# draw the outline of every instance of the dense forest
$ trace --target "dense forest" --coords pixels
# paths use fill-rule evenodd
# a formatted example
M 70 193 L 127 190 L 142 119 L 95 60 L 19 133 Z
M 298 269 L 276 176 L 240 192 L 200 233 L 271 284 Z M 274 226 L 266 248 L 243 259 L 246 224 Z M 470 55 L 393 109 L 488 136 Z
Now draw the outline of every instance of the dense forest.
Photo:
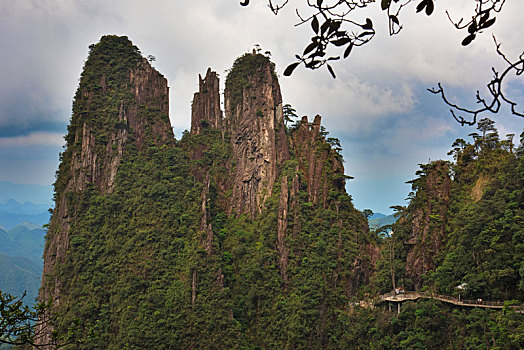
M 462 348 L 481 349 L 516 349 L 524 347 L 524 328 L 523 315 L 515 312 L 510 305 L 522 304 L 524 296 L 524 131 L 520 136 L 520 145 L 514 143 L 514 135 L 510 134 L 501 140 L 492 120 L 484 119 L 478 123 L 478 132 L 470 134 L 471 141 L 456 139 L 449 154 L 454 158 L 454 162 L 438 161 L 420 165 L 416 179 L 410 181 L 412 188 L 408 207 L 396 206 L 397 223 L 377 229 L 378 239 L 383 254 L 369 288 L 376 294 L 389 292 L 393 286 L 475 300 L 505 301 L 505 308 L 501 311 L 485 309 L 457 307 L 431 299 L 417 302 L 406 302 L 400 314 L 396 315 L 378 310 L 362 310 L 352 316 L 361 329 L 352 336 L 355 342 L 359 339 L 370 339 L 369 348 L 422 349 Z
M 217 75 L 209 69 L 193 101 L 192 129 L 176 141 L 169 126 L 167 83 L 126 37 L 104 36 L 98 44 L 92 45 L 73 104 L 73 112 L 55 185 L 55 207 L 47 233 L 41 300 L 51 303 L 47 313 L 57 316 L 43 328 L 49 335 L 39 341 L 44 344 L 62 333 L 75 339 L 63 348 L 86 349 L 472 349 L 515 349 L 524 347 L 524 316 L 510 307 L 524 300 L 524 140 L 515 145 L 512 135 L 501 141 L 492 121 L 484 118 L 469 142 L 459 139 L 451 146 L 454 162 L 436 161 L 420 166 L 407 207 L 395 206 L 397 223 L 369 230 L 366 215 L 354 208 L 348 192 L 339 142 L 323 129 L 320 117 L 298 119 L 292 107 L 283 103 L 275 67 L 267 57 L 253 51 L 236 59 L 226 78 L 225 111 L 221 112 Z M 507 302 L 502 310 L 457 307 L 432 299 L 403 302 L 400 313 L 372 300 L 396 288 Z
M 75 348 L 268 348 L 320 348 L 329 346 L 345 332 L 339 312 L 348 311 L 348 301 L 369 276 L 367 244 L 373 242 L 364 216 L 354 208 L 346 191 L 341 155 L 328 141 L 317 117 L 312 124 L 303 119 L 290 129 L 285 125 L 280 93 L 273 64 L 261 54 L 246 54 L 235 62 L 226 81 L 229 110 L 220 128 L 216 128 L 207 120 L 199 120 L 199 133 L 187 133 L 179 140 L 160 141 L 165 131 L 154 128 L 168 116 L 162 109 L 136 105 L 127 77 L 134 67 L 146 64 L 126 38 L 104 37 L 100 43 L 92 47 L 73 106 L 73 115 L 55 187 L 57 204 L 50 225 L 45 256 L 47 261 L 57 261 L 53 266 L 46 265 L 41 295 L 60 298 L 53 311 L 61 316 L 55 330 L 66 332 L 69 326 L 80 319 L 84 328 L 83 340 Z M 242 156 L 233 157 L 234 152 L 247 152 L 267 146 L 269 157 L 256 164 L 254 175 L 263 178 L 254 184 L 264 193 L 251 212 L 231 202 L 235 200 L 249 202 L 231 182 L 237 167 L 251 172 L 250 158 L 242 165 Z M 273 126 L 272 144 L 249 142 L 249 149 L 244 149 L 239 130 L 256 124 Z M 272 94 L 268 97 L 260 94 L 253 79 L 270 87 Z M 118 169 L 113 183 L 104 173 L 112 173 L 113 157 L 119 156 Z M 245 104 L 258 105 L 244 126 Z M 129 128 L 135 117 L 137 128 L 146 125 L 144 132 Z M 119 141 L 120 129 L 128 130 L 124 142 Z M 271 168 L 264 168 L 265 164 L 276 165 L 271 187 Z M 59 244 L 65 240 L 70 242 L 63 251 Z M 264 108 L 273 99 L 272 108 Z M 144 119 L 154 125 L 141 124 Z M 156 84 L 145 89 L 156 90 Z M 232 136 L 240 139 L 232 143 Z

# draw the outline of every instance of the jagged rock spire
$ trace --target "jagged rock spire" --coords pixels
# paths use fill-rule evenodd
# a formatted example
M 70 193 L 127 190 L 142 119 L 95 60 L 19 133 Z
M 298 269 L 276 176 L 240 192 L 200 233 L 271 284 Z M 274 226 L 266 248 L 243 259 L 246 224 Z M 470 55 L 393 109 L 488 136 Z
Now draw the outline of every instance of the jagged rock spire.
M 102 194 L 107 194 L 113 191 L 119 166 L 129 147 L 135 147 L 140 151 L 151 145 L 159 146 L 173 143 L 174 139 L 169 119 L 168 91 L 167 80 L 142 57 L 139 50 L 124 36 L 103 36 L 99 43 L 90 47 L 90 53 L 84 67 L 73 105 L 73 113 L 66 137 L 66 149 L 63 154 L 55 185 L 55 206 L 49 226 L 44 254 L 44 264 L 42 284 L 39 299 L 44 302 L 52 301 L 58 305 L 62 291 L 63 282 L 57 276 L 56 270 L 60 264 L 64 262 L 70 246 L 69 230 L 75 219 L 78 209 L 74 196 L 92 188 Z M 39 338 L 40 344 L 49 343 L 52 330 L 48 328 L 42 331 L 46 336 Z
M 220 127 L 222 118 L 222 111 L 220 107 L 219 79 L 216 72 L 210 69 L 209 67 L 203 80 L 200 74 L 199 77 L 199 92 L 195 93 L 192 104 L 191 133 L 194 134 L 200 134 L 201 130 L 206 127 L 211 127 L 217 129 Z
M 273 185 L 277 178 L 277 167 L 289 158 L 289 154 L 283 119 L 282 98 L 277 76 L 274 71 L 274 67 L 267 57 L 259 54 L 245 54 L 236 61 L 227 78 L 225 93 L 225 105 L 226 121 L 231 137 L 233 152 L 233 158 L 236 162 L 236 168 L 232 176 L 232 192 L 231 207 L 232 211 L 240 214 L 247 213 L 252 216 L 257 215 L 262 209 L 264 202 L 271 196 Z

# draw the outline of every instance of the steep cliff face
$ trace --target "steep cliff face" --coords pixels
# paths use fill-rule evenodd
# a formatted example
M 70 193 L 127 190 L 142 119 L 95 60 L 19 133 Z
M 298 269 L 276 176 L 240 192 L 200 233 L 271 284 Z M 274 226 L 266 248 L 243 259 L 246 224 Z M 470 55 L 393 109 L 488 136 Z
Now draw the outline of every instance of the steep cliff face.
M 56 181 L 70 190 L 80 191 L 90 184 L 102 192 L 111 192 L 115 183 L 116 172 L 126 144 L 131 138 L 139 150 L 147 142 L 152 142 L 159 146 L 170 142 L 173 138 L 168 116 L 169 106 L 167 80 L 154 69 L 126 37 L 104 36 L 99 43 L 90 47 L 90 53 L 85 65 L 73 106 L 73 114 L 66 138 L 68 148 L 62 157 L 70 157 L 70 173 L 72 178 L 66 186 L 60 180 Z M 64 169 L 65 174 L 62 178 L 67 178 L 70 174 Z
M 421 177 L 416 180 L 412 181 L 413 189 L 417 191 L 411 203 L 411 225 L 410 236 L 407 242 L 408 252 L 406 260 L 406 274 L 414 282 L 416 290 L 422 286 L 422 276 L 431 270 L 435 269 L 435 259 L 437 255 L 443 248 L 449 205 L 451 184 L 451 179 L 449 175 L 449 164 L 443 161 L 436 161 L 425 166 L 419 174 Z
M 216 73 L 209 68 L 208 69 L 203 80 L 200 74 L 199 77 L 199 92 L 195 93 L 192 104 L 191 133 L 194 134 L 200 134 L 203 128 L 210 127 L 217 129 L 220 127 L 222 119 L 222 111 L 220 105 L 219 79 Z
M 54 300 L 52 311 L 60 316 L 55 329 L 67 333 L 73 320 L 80 319 L 89 340 L 77 345 L 78 349 L 132 348 L 157 348 L 159 343 L 166 348 L 317 348 L 336 347 L 335 341 L 343 332 L 339 315 L 369 273 L 367 245 L 370 241 L 364 217 L 353 206 L 345 188 L 345 177 L 341 157 L 332 139 L 325 137 L 318 115 L 310 126 L 306 117 L 296 130 L 287 129 L 283 121 L 282 98 L 273 65 L 266 56 L 255 54 L 244 55 L 235 62 L 226 82 L 224 119 L 219 108 L 218 77 L 209 69 L 193 101 L 192 132 L 184 134 L 180 141 L 173 141 L 167 116 L 167 83 L 148 64 L 126 38 L 104 37 L 100 43 L 92 47 L 74 104 L 73 115 L 56 184 L 56 209 L 51 222 L 45 256 L 45 273 L 41 293 L 42 300 Z
M 311 125 L 309 124 L 306 116 L 303 117 L 298 127 L 292 135 L 291 142 L 291 147 L 296 152 L 300 170 L 305 174 L 307 182 L 307 188 L 309 201 L 315 204 L 320 203 L 325 209 L 328 204 L 328 194 L 331 189 L 343 190 L 345 184 L 344 169 L 340 155 L 332 149 L 330 145 L 326 142 L 325 138 L 320 136 L 321 118 L 318 114 Z M 339 176 L 333 177 L 334 173 Z
M 288 159 L 289 155 L 284 128 L 282 104 L 282 98 L 278 81 L 272 64 L 267 57 L 256 53 L 244 55 L 236 60 L 226 79 L 225 98 L 226 129 L 231 133 L 232 157 L 236 163 L 232 176 L 232 188 L 231 207 L 232 211 L 241 214 L 246 213 L 253 217 L 261 212 L 264 202 L 271 196 L 273 187 L 278 175 L 278 166 Z
M 59 305 L 63 282 L 57 275 L 56 270 L 64 261 L 70 246 L 69 230 L 78 213 L 78 195 L 86 191 L 94 190 L 101 194 L 111 193 L 114 189 L 119 166 L 129 146 L 140 150 L 151 143 L 158 146 L 172 144 L 173 136 L 168 117 L 168 93 L 167 80 L 150 65 L 126 37 L 104 36 L 99 43 L 90 47 L 90 54 L 83 71 L 73 105 L 73 113 L 66 138 L 67 142 L 55 185 L 55 207 L 49 227 L 44 255 L 44 267 L 40 299 L 44 301 L 54 300 Z
M 221 122 L 209 123 L 208 106 L 219 101 L 211 95 L 201 95 L 204 90 L 209 92 L 208 82 L 218 90 L 218 78 L 208 70 L 204 84 L 200 86 L 201 92 L 197 93 L 193 102 L 191 142 L 188 150 L 192 158 L 200 164 L 192 169 L 195 176 L 204 182 L 203 196 L 207 201 L 202 203 L 200 228 L 202 245 L 210 254 L 214 234 L 209 213 L 216 205 L 229 213 L 246 214 L 252 218 L 269 209 L 265 204 L 275 191 L 278 201 L 276 224 L 276 252 L 278 256 L 278 266 L 284 289 L 288 288 L 290 281 L 289 271 L 290 257 L 297 248 L 292 241 L 300 240 L 304 223 L 310 219 L 311 213 L 304 214 L 304 200 L 316 210 L 335 210 L 337 219 L 330 223 L 337 232 L 337 253 L 338 267 L 333 281 L 335 285 L 342 284 L 347 295 L 353 295 L 362 283 L 367 283 L 373 267 L 368 258 L 368 250 L 374 248 L 369 244 L 357 254 L 352 253 L 351 271 L 343 271 L 341 261 L 347 258 L 345 248 L 348 232 L 353 231 L 354 242 L 358 244 L 358 236 L 367 233 L 367 226 L 361 216 L 347 201 L 344 170 L 342 159 L 332 138 L 325 138 L 327 133 L 321 130 L 321 117 L 317 115 L 311 125 L 305 116 L 296 128 L 287 132 L 283 122 L 282 97 L 273 66 L 267 57 L 254 53 L 244 55 L 237 59 L 228 75 L 225 92 L 226 118 Z M 230 177 L 226 179 L 215 174 L 210 177 L 221 193 L 232 192 L 225 206 L 209 200 L 210 172 L 216 171 L 216 158 L 212 165 L 202 159 L 212 153 L 219 143 L 212 134 L 220 131 L 223 140 L 230 140 L 231 150 L 228 162 L 221 167 L 229 169 Z M 202 142 L 204 128 L 208 143 Z M 307 194 L 306 198 L 302 194 L 304 189 Z

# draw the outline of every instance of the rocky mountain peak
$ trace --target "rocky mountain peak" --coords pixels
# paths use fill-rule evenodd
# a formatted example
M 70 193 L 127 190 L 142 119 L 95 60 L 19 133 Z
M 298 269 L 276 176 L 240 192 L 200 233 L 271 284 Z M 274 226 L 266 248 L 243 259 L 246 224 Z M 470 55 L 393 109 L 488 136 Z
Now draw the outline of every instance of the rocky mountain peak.
M 317 115 L 310 125 L 307 116 L 302 117 L 301 121 L 296 130 L 292 133 L 291 142 L 291 147 L 295 150 L 301 171 L 306 176 L 309 200 L 311 203 L 322 203 L 325 208 L 328 204 L 328 191 L 333 187 L 343 191 L 345 185 L 344 172 L 344 167 L 340 155 L 334 151 L 321 134 L 321 116 Z M 338 177 L 329 176 L 331 174 L 338 174 Z
M 210 127 L 218 129 L 221 124 L 223 115 L 220 106 L 219 79 L 217 73 L 208 68 L 204 80 L 199 74 L 199 92 L 195 93 L 192 104 L 191 134 L 200 134 L 201 130 L 206 127 Z
M 277 76 L 274 70 L 274 66 L 265 55 L 248 53 L 237 59 L 227 77 L 225 92 L 225 99 L 226 127 L 230 134 L 233 153 L 233 158 L 237 163 L 232 175 L 232 196 L 231 205 L 232 211 L 240 214 L 247 213 L 254 216 L 260 212 L 265 201 L 271 196 L 273 185 L 277 177 L 278 166 L 289 158 L 289 154 L 283 119 L 282 98 Z
M 124 36 L 103 36 L 99 43 L 91 46 L 89 56 L 85 64 L 73 105 L 73 113 L 66 137 L 66 149 L 61 157 L 61 162 L 55 184 L 55 205 L 48 231 L 44 257 L 44 265 L 42 285 L 40 296 L 40 300 L 54 300 L 58 305 L 62 282 L 53 277 L 57 265 L 64 261 L 70 245 L 69 230 L 77 215 L 78 198 L 85 191 L 94 190 L 102 194 L 109 194 L 114 190 L 119 166 L 129 148 L 141 151 L 150 146 L 159 146 L 172 144 L 174 140 L 168 114 L 168 91 L 167 80 L 151 66 L 149 62 L 141 56 L 140 51 Z
M 169 143 L 173 136 L 168 115 L 168 93 L 167 80 L 151 66 L 147 60 L 142 57 L 138 48 L 131 43 L 127 37 L 104 36 L 99 43 L 90 47 L 90 53 L 85 65 L 73 106 L 73 115 L 68 129 L 66 154 L 71 156 L 70 169 L 73 178 L 68 185 L 68 190 L 84 190 L 87 184 L 92 184 L 102 192 L 109 192 L 113 189 L 118 166 L 127 144 L 132 141 L 140 150 L 145 144 L 152 143 L 158 146 Z

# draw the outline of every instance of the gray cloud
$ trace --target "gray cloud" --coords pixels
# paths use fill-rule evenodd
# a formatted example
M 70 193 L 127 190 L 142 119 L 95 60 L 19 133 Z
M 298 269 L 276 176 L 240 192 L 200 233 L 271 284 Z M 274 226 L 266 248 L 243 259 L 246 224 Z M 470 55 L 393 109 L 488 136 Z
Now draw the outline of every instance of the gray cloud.
M 71 112 L 71 103 L 89 46 L 105 34 L 127 35 L 144 53 L 156 56 L 155 66 L 168 79 L 170 87 L 170 119 L 178 134 L 190 125 L 190 102 L 197 87 L 197 76 L 210 66 L 220 74 L 223 87 L 226 69 L 230 68 L 235 58 L 258 44 L 271 52 L 278 72 L 282 71 L 306 45 L 310 34 L 309 26 L 293 27 L 297 20 L 293 7 L 289 6 L 277 16 L 272 15 L 264 1 L 255 2 L 245 9 L 235 1 L 211 0 L 178 1 L 162 0 L 151 2 L 124 0 L 105 1 L 99 0 L 20 0 L 0 2 L 0 60 L 3 65 L 0 71 L 0 146 L 20 155 L 17 163 L 10 159 L 12 177 L 31 168 L 31 162 L 41 164 L 39 170 L 23 176 L 25 182 L 51 181 L 57 161 L 45 168 L 44 154 L 41 161 L 29 160 L 31 147 L 57 141 L 56 133 L 64 132 Z M 374 18 L 378 34 L 371 44 L 352 53 L 349 60 L 335 64 L 338 79 L 333 80 L 326 71 L 311 72 L 299 68 L 291 78 L 281 77 L 284 102 L 293 104 L 300 114 L 322 114 L 324 123 L 332 135 L 341 139 L 349 173 L 357 177 L 349 186 L 359 207 L 377 207 L 398 198 L 406 186 L 397 181 L 411 178 L 419 163 L 444 155 L 453 138 L 469 131 L 451 122 L 447 109 L 438 99 L 427 95 L 425 89 L 440 81 L 451 88 L 455 98 L 466 102 L 490 77 L 490 67 L 501 63 L 495 52 L 490 32 L 486 32 L 466 50 L 459 45 L 464 34 L 455 31 L 445 17 L 443 5 L 439 2 L 432 18 L 415 14 L 408 8 L 403 17 L 405 28 L 399 36 L 389 38 L 386 34 L 386 17 L 377 4 L 363 14 Z M 518 55 L 524 28 L 517 25 L 524 10 L 523 2 L 509 2 L 493 29 L 510 55 Z M 498 126 L 511 132 L 523 128 L 522 120 L 496 116 Z M 463 2 L 445 2 L 454 15 L 469 14 Z M 522 98 L 524 87 L 517 82 L 512 85 L 515 95 Z M 0 162 L 6 162 L 6 153 L 0 151 Z M 48 151 L 59 152 L 59 147 L 48 146 Z

